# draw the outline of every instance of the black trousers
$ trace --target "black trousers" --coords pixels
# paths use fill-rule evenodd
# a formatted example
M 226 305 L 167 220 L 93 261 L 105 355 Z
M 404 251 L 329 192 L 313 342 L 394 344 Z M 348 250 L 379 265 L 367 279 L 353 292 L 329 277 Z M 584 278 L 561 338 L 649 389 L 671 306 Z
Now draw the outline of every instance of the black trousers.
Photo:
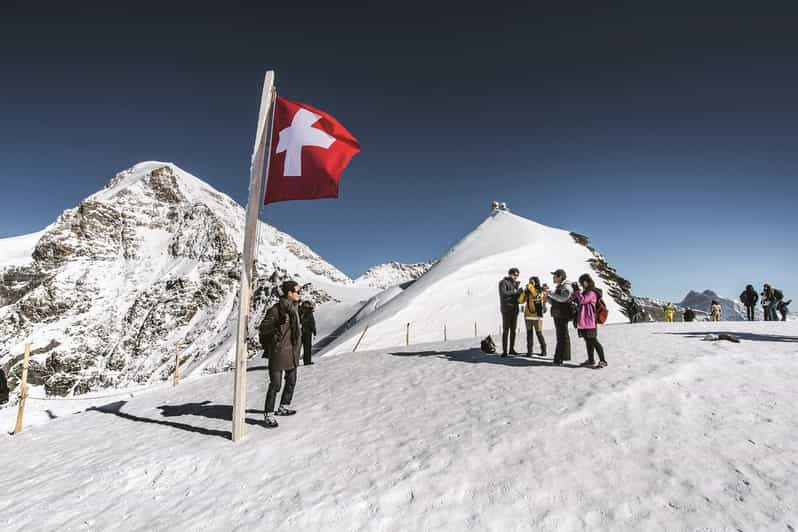
M 591 363 L 595 363 L 594 352 L 598 354 L 599 359 L 601 362 L 605 362 L 605 359 L 603 347 L 598 340 L 598 338 L 584 338 L 586 344 L 588 360 Z
M 266 396 L 265 405 L 264 409 L 266 413 L 273 413 L 275 410 L 275 405 L 276 397 L 280 390 L 282 381 L 284 375 L 285 385 L 280 401 L 280 405 L 290 405 L 292 399 L 297 378 L 297 369 L 293 368 L 284 371 L 269 369 L 269 378 L 270 380 Z
M 566 319 L 554 318 L 557 342 L 554 357 L 554 361 L 567 361 L 571 360 L 571 354 L 569 330 L 568 329 L 571 320 Z
M 754 313 L 755 307 L 753 306 L 746 306 L 747 318 L 748 321 L 754 321 Z
M 515 351 L 515 342 L 516 336 L 517 320 L 519 313 L 517 306 L 515 310 L 502 310 L 502 353 L 504 354 L 508 353 L 508 334 L 509 336 L 509 347 L 511 351 Z
M 312 364 L 312 334 L 302 335 L 303 355 L 303 360 L 305 365 Z

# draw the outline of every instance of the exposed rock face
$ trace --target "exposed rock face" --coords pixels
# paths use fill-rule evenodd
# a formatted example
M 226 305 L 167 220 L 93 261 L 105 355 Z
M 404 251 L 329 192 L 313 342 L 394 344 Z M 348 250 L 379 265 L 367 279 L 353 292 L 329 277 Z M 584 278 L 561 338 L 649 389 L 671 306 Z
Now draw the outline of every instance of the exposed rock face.
M 587 248 L 592 253 L 594 257 L 588 261 L 597 276 L 605 282 L 608 288 L 608 295 L 612 297 L 619 305 L 622 311 L 627 317 L 631 315 L 631 304 L 634 297 L 631 290 L 631 283 L 626 279 L 619 275 L 615 269 L 607 261 L 603 255 L 590 245 L 589 237 L 571 231 L 571 236 L 575 242 Z
M 30 341 L 33 348 L 29 375 L 32 386 L 43 386 L 49 395 L 81 394 L 97 388 L 147 382 L 167 378 L 173 371 L 176 350 L 181 354 L 181 374 L 218 371 L 230 366 L 233 352 L 244 211 L 236 202 L 170 163 L 147 162 L 115 175 L 104 189 L 61 214 L 32 247 L 29 262 L 0 270 L 0 363 L 8 372 L 12 387 L 17 385 L 24 342 Z M 260 228 L 249 344 L 252 356 L 259 347 L 255 329 L 267 307 L 277 299 L 279 283 L 294 278 L 306 288 L 304 296 L 320 305 L 337 300 L 329 292 L 353 286 L 352 281 L 303 244 L 263 223 Z
M 393 286 L 406 285 L 416 280 L 426 273 L 437 261 L 431 261 L 411 264 L 407 264 L 391 261 L 371 268 L 355 280 L 355 283 L 362 284 L 381 289 L 385 289 Z

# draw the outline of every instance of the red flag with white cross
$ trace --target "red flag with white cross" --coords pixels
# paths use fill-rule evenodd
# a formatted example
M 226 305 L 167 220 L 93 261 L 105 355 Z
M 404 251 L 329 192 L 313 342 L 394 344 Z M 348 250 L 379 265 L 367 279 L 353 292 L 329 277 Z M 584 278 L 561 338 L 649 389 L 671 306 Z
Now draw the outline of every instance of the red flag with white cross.
M 359 142 L 332 116 L 309 105 L 288 100 L 277 95 L 274 111 L 270 159 L 264 203 L 338 197 L 340 175 L 349 162 L 360 150 Z

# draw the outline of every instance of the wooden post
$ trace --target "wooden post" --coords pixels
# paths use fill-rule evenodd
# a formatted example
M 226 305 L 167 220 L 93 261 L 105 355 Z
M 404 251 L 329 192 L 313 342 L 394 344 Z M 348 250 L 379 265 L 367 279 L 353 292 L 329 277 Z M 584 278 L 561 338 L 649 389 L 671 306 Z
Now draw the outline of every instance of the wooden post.
M 352 351 L 353 353 L 356 351 L 365 335 L 368 329 L 368 324 L 359 338 Z
M 246 214 L 240 283 L 236 349 L 232 428 L 232 441 L 236 442 L 242 439 L 245 433 L 246 390 L 247 362 L 248 358 L 247 337 L 253 275 L 254 258 L 260 207 L 264 200 L 262 192 L 264 188 L 263 178 L 265 165 L 265 174 L 268 179 L 268 167 L 273 119 L 273 108 L 276 92 L 274 85 L 274 71 L 267 71 L 265 75 L 255 140 L 251 162 L 249 193 Z
M 180 357 L 179 344 L 176 348 L 175 365 L 173 385 L 176 386 L 180 383 Z
M 26 342 L 25 347 L 20 385 L 20 400 L 18 406 L 18 410 L 14 434 L 18 434 L 22 431 L 24 411 L 27 397 L 28 397 L 27 381 L 30 353 L 30 344 Z
M 410 323 L 407 323 L 406 328 L 406 346 L 409 346 L 410 344 Z
M 445 323 L 444 325 L 444 342 L 448 341 L 447 340 L 447 327 Z

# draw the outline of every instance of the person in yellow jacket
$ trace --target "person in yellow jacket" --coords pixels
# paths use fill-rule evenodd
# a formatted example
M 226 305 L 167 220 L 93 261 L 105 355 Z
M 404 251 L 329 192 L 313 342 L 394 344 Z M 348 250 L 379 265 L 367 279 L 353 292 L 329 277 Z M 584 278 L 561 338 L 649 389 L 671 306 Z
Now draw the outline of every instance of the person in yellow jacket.
M 541 347 L 541 356 L 546 356 L 547 352 L 546 343 L 542 333 L 543 327 L 543 317 L 545 305 L 545 295 L 538 277 L 533 276 L 529 279 L 529 283 L 519 296 L 518 303 L 524 305 L 524 318 L 526 326 L 527 352 L 527 356 L 532 356 L 533 352 L 534 342 L 533 331 L 537 337 Z
M 675 308 L 672 303 L 668 302 L 664 307 L 665 319 L 665 321 L 670 323 L 674 321 L 675 312 Z
M 713 300 L 711 304 L 710 311 L 711 321 L 718 322 L 721 318 L 721 306 L 718 302 Z

